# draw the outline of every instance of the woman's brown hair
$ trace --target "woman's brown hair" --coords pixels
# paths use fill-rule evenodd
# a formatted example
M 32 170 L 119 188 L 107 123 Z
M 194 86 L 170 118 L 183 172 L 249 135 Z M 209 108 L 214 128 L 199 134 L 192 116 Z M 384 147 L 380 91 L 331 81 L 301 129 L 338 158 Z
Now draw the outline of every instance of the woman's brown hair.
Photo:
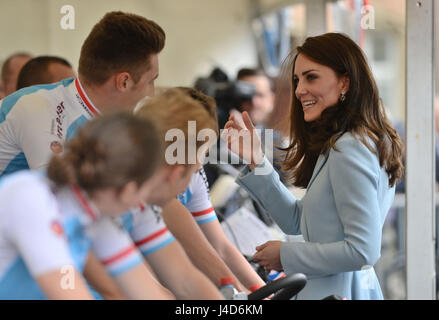
M 121 189 L 129 182 L 136 182 L 139 186 L 152 176 L 160 162 L 162 147 L 157 130 L 151 121 L 139 118 L 131 114 L 120 112 L 98 117 L 86 124 L 73 139 L 68 142 L 64 154 L 53 156 L 49 164 L 47 173 L 49 178 L 58 187 L 75 184 L 87 192 L 92 193 L 98 189 L 111 188 Z
M 288 67 L 292 92 L 290 116 L 290 145 L 283 150 L 287 151 L 283 165 L 284 170 L 291 173 L 292 183 L 296 186 L 306 188 L 311 178 L 318 156 L 328 152 L 330 148 L 335 148 L 336 140 L 348 131 L 357 138 L 372 152 L 378 155 L 380 166 L 384 167 L 389 176 L 389 185 L 393 186 L 397 180 L 402 179 L 403 169 L 401 158 L 402 154 L 402 141 L 388 119 L 384 107 L 380 98 L 377 86 L 361 48 L 347 36 L 337 33 L 327 33 L 319 36 L 307 38 L 302 46 L 297 47 L 297 54 L 291 52 L 289 57 L 290 61 Z M 315 62 L 331 68 L 338 77 L 348 76 L 350 85 L 344 101 L 324 110 L 318 120 L 305 123 L 302 105 L 295 95 L 296 85 L 293 79 L 296 59 L 300 53 Z M 376 150 L 369 143 L 368 138 L 376 145 Z

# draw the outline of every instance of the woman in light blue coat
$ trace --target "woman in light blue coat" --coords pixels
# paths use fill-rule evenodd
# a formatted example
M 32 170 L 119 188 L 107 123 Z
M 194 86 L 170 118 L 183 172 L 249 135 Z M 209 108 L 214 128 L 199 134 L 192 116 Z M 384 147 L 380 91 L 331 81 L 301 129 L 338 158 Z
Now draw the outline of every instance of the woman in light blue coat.
M 292 90 L 290 121 L 290 142 L 283 165 L 284 170 L 289 173 L 293 184 L 307 189 L 305 196 L 298 201 L 280 181 L 279 177 L 263 154 L 260 145 L 260 140 L 248 115 L 243 113 L 244 123 L 240 123 L 231 116 L 222 137 L 228 141 L 230 149 L 238 154 L 249 163 L 236 180 L 258 203 L 270 213 L 285 233 L 294 235 L 302 234 L 306 242 L 290 242 L 270 241 L 258 247 L 253 259 L 267 269 L 283 270 L 288 274 L 302 272 L 309 278 L 306 287 L 297 295 L 297 299 L 320 299 L 333 294 L 350 299 L 383 299 L 382 292 L 373 268 L 380 256 L 382 229 L 385 218 L 393 200 L 395 182 L 402 177 L 401 140 L 387 118 L 383 106 L 380 101 L 376 84 L 361 49 L 349 37 L 336 33 L 330 33 L 319 36 L 307 38 L 304 44 L 297 48 L 297 55 L 291 55 L 290 69 Z M 251 144 L 239 146 L 239 133 L 243 128 L 251 135 L 253 140 Z

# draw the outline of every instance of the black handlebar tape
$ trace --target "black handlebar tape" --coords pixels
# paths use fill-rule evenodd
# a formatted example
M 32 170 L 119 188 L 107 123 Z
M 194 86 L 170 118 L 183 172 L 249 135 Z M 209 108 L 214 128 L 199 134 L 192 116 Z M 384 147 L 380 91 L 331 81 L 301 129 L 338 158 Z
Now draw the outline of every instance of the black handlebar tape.
M 283 290 L 273 297 L 272 300 L 285 300 L 289 299 L 295 295 L 303 289 L 306 284 L 307 280 L 306 276 L 301 273 L 296 273 L 277 280 L 275 280 L 255 291 L 248 295 L 248 300 L 259 300 L 263 299 L 280 290 Z

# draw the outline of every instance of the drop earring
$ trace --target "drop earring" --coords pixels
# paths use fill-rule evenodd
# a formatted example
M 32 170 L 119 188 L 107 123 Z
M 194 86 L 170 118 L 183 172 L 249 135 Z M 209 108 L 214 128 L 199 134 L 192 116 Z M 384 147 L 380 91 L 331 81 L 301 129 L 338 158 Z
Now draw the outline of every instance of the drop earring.
M 340 97 L 340 102 L 344 103 L 343 102 L 345 101 L 346 97 L 345 93 L 343 90 Z

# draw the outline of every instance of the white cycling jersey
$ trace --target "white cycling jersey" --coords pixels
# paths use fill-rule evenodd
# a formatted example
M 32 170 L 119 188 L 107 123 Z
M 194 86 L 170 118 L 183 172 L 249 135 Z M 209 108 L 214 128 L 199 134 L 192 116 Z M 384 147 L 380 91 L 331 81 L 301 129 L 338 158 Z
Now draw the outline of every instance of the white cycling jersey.
M 89 251 L 92 250 L 111 275 L 118 276 L 138 265 L 142 260 L 141 254 L 134 245 L 129 235 L 109 218 L 100 215 L 90 202 L 84 193 L 78 188 L 64 188 L 60 190 L 52 190 L 50 181 L 40 173 L 29 171 L 24 171 L 3 178 L 0 183 L 0 253 L 0 299 L 44 299 L 45 297 L 35 281 L 35 277 L 52 271 L 64 273 L 73 267 L 82 273 Z
M 207 179 L 205 172 L 203 168 L 194 173 L 192 177 L 188 187 L 185 192 L 178 196 L 179 201 L 189 210 L 196 221 L 199 225 L 211 222 L 217 220 L 217 217 L 214 209 L 211 203 L 209 195 L 209 189 Z
M 78 79 L 70 78 L 54 84 L 40 85 L 22 89 L 0 101 L 0 177 L 24 169 L 41 169 L 46 167 L 52 154 L 62 152 L 64 143 L 71 138 L 82 125 L 100 113 L 87 96 Z M 134 241 L 141 253 L 146 256 L 155 252 L 173 242 L 174 238 L 165 225 L 156 208 L 148 206 L 142 206 L 139 210 L 134 209 L 118 220 L 119 228 L 115 229 L 114 224 L 107 219 L 99 219 L 87 233 L 92 234 L 100 234 L 91 241 L 96 255 L 113 276 L 130 269 L 137 260 L 128 258 L 138 256 L 137 251 L 134 245 L 123 247 L 124 241 L 131 236 L 131 240 L 127 242 Z M 7 292 L 11 286 L 18 288 L 27 288 L 32 282 L 36 293 L 39 289 L 31 278 L 39 273 L 28 272 L 27 280 L 20 284 L 17 278 L 10 276 L 15 274 L 19 275 L 20 279 L 24 279 L 22 275 L 26 273 L 26 265 L 21 262 L 17 252 L 12 252 L 5 260 L 0 253 L 0 297 L 8 297 Z M 60 252 L 58 265 L 70 261 L 71 257 L 64 250 L 56 250 Z M 68 203 L 77 203 L 66 199 L 59 204 L 63 211 L 70 212 Z M 76 229 L 80 230 L 82 226 L 79 220 L 75 217 Z M 39 223 L 48 224 L 48 219 L 43 215 Z M 49 242 L 57 238 L 47 237 L 45 246 L 49 248 Z M 39 211 L 45 209 L 40 207 L 39 202 L 34 202 Z M 85 244 L 89 241 L 82 240 L 73 242 Z M 62 229 L 57 227 L 60 223 L 54 222 L 55 229 Z M 39 259 L 32 261 L 32 268 Z M 33 291 L 25 289 L 21 293 Z M 20 270 L 13 266 L 20 265 Z M 39 297 L 44 296 L 39 291 Z M 57 245 L 59 238 L 53 245 Z M 40 215 L 35 215 L 35 220 Z M 57 197 L 63 197 L 60 193 Z M 117 254 L 113 255 L 116 250 Z
M 172 243 L 175 239 L 166 226 L 161 216 L 161 208 L 144 204 L 141 204 L 138 208 L 134 208 L 131 212 L 122 216 L 120 222 L 127 232 L 128 231 L 136 245 L 141 252 L 145 257 L 163 248 Z
M 175 239 L 166 226 L 161 215 L 161 208 L 145 204 L 142 204 L 120 218 L 119 222 L 130 234 L 136 245 L 145 257 L 163 248 L 172 243 Z M 207 181 L 204 170 L 202 169 L 193 174 L 187 190 L 178 196 L 179 201 L 190 211 L 199 225 L 217 220 L 216 215 L 209 198 L 209 191 Z
M 13 172 L 24 169 L 40 169 L 46 167 L 52 154 L 61 152 L 65 141 L 72 137 L 80 126 L 100 113 L 88 98 L 77 78 L 70 78 L 57 83 L 32 86 L 17 91 L 0 101 L 0 177 Z

